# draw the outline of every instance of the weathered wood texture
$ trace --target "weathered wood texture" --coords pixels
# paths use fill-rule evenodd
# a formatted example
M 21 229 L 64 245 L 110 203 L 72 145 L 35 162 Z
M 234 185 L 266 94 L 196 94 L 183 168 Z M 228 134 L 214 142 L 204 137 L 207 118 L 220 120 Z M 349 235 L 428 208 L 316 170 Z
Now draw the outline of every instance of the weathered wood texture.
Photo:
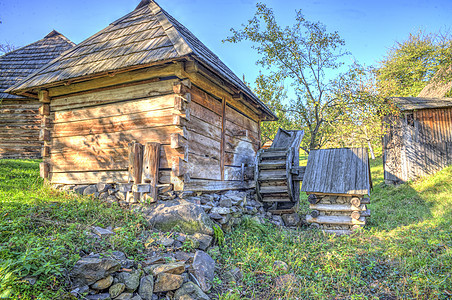
M 128 143 L 133 141 L 143 144 L 150 142 L 156 142 L 161 144 L 160 155 L 160 170 L 168 175 L 159 176 L 160 183 L 170 184 L 169 170 L 175 157 L 185 158 L 184 149 L 174 149 L 171 144 L 171 135 L 176 134 L 183 136 L 187 133 L 181 123 L 185 118 L 178 119 L 174 117 L 181 115 L 180 107 L 175 108 L 178 103 L 178 96 L 173 93 L 173 86 L 178 80 L 164 80 L 103 91 L 64 97 L 51 101 L 51 117 L 53 121 L 50 144 L 50 158 L 49 162 L 52 182 L 57 183 L 72 183 L 76 184 L 103 182 L 109 175 L 120 183 L 129 181 L 124 175 L 128 168 Z
M 14 158 L 18 159 L 29 158 L 41 158 L 41 148 L 42 142 L 39 141 L 41 125 L 41 118 L 38 112 L 41 104 L 36 100 L 19 100 L 12 99 L 0 101 L 0 158 Z
M 344 194 L 357 195 L 364 195 L 369 194 L 372 187 L 372 183 L 370 175 L 370 169 L 367 150 L 363 148 L 344 148 L 340 149 L 330 149 L 312 150 L 309 155 L 301 190 L 308 193 Z
M 384 153 L 383 157 L 385 181 L 389 183 L 398 183 L 418 178 L 436 172 L 452 163 L 452 108 L 425 109 L 410 111 L 403 111 L 400 117 L 388 116 L 385 121 L 388 125 L 387 132 L 383 139 Z

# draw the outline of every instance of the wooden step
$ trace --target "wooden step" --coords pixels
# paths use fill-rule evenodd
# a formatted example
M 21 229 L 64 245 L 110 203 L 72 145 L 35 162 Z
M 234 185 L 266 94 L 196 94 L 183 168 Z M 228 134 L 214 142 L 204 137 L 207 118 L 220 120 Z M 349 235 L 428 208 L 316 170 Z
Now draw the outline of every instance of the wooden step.
M 259 180 L 285 180 L 287 177 L 287 171 L 284 169 L 276 170 L 268 169 L 264 169 L 259 172 Z
M 267 161 L 260 161 L 258 165 L 259 169 L 272 169 L 285 168 L 286 166 L 286 160 L 271 160 Z
M 268 186 L 264 187 L 260 187 L 259 190 L 261 194 L 273 194 L 288 193 L 288 189 L 287 186 Z
M 262 198 L 262 202 L 292 202 L 288 196 L 286 197 L 264 197 Z
M 348 216 L 319 216 L 316 218 L 314 218 L 310 215 L 306 215 L 306 221 L 309 223 L 325 224 L 336 225 L 365 225 L 366 221 L 365 217 L 361 217 L 357 220 L 352 218 Z
M 262 153 L 261 153 L 260 157 L 263 158 L 267 158 L 282 157 L 286 157 L 287 155 L 286 151 L 266 151 Z

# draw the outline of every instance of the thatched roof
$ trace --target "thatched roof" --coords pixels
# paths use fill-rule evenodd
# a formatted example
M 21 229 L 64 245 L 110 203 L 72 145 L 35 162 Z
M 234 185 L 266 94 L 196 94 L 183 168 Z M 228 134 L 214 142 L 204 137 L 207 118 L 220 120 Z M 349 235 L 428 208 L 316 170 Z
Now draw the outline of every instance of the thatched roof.
M 4 55 L 0 56 L 0 99 L 7 98 L 23 98 L 21 97 L 5 93 L 5 90 L 14 85 L 22 81 L 28 76 L 42 67 L 58 56 L 63 52 L 73 47 L 75 44 L 58 32 L 54 30 L 42 39 L 38 41 L 8 53 Z
M 446 68 L 448 69 L 443 68 L 438 71 L 432 79 L 422 90 L 417 97 L 426 98 L 441 98 L 445 97 L 447 93 L 451 91 L 452 87 L 452 82 L 451 78 L 452 72 L 452 67 Z
M 208 68 L 241 91 L 253 102 L 259 105 L 272 120 L 277 118 L 226 65 L 185 27 L 172 17 L 152 0 L 143 0 L 134 11 L 112 23 L 107 27 L 79 44 L 71 50 L 20 84 L 15 86 L 11 89 L 16 94 L 38 87 L 46 87 L 54 85 L 59 85 L 68 80 L 85 78 L 114 71 L 123 71 L 139 66 L 146 67 L 157 62 L 163 62 L 185 57 L 190 57 L 199 61 Z
M 402 111 L 413 110 L 426 109 L 435 108 L 452 107 L 452 98 L 436 98 L 414 97 L 394 97 L 392 99 L 397 107 Z

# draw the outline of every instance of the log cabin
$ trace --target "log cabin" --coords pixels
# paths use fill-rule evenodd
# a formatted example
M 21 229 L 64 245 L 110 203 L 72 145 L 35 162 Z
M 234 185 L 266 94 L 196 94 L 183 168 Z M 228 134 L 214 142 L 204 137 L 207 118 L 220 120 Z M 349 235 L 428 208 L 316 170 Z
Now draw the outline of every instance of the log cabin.
M 0 56 L 0 159 L 5 158 L 13 158 L 17 159 L 32 158 L 41 158 L 41 152 L 42 142 L 39 141 L 40 119 L 38 112 L 40 104 L 38 100 L 25 94 L 21 95 L 12 95 L 5 92 L 5 90 L 23 80 L 28 76 L 39 69 L 65 51 L 73 47 L 74 43 L 58 32 L 54 30 L 42 39 L 33 43 Z
M 383 138 L 383 159 L 385 184 L 396 184 L 415 179 L 436 172 L 452 163 L 452 98 L 410 97 L 397 97 L 392 99 L 399 111 L 398 115 L 385 116 L 386 133 Z M 431 95 L 431 85 L 428 85 L 420 94 Z M 447 92 L 447 86 L 442 85 L 441 90 L 442 95 Z
M 275 116 L 225 64 L 187 29 L 152 0 L 143 0 L 133 11 L 87 39 L 24 81 L 9 90 L 16 95 L 26 95 L 39 98 L 43 120 L 41 133 L 44 160 L 41 166 L 41 175 L 55 184 L 79 185 L 83 184 L 141 182 L 138 166 L 133 167 L 136 162 L 158 156 L 157 162 L 143 168 L 143 181 L 147 169 L 157 167 L 158 185 L 169 185 L 175 191 L 215 191 L 251 188 L 254 182 L 248 175 L 260 145 L 260 122 L 275 120 Z M 150 149 L 159 149 L 156 156 Z
M 348 234 L 358 228 L 363 227 L 366 223 L 366 219 L 370 216 L 370 212 L 365 205 L 370 203 L 369 197 L 372 188 L 372 184 L 368 154 L 366 148 L 341 148 L 339 149 L 323 149 L 310 151 L 301 190 L 308 194 L 308 201 L 310 204 L 311 213 L 306 216 L 306 220 L 312 227 L 321 229 L 325 232 L 339 234 Z

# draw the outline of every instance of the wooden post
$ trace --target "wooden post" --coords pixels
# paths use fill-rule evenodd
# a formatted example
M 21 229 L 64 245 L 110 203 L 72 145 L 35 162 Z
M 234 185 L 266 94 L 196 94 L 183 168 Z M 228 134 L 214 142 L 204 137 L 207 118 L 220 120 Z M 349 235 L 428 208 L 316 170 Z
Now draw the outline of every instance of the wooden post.
M 41 162 L 40 165 L 40 176 L 45 179 L 48 179 L 49 175 L 49 164 L 45 162 Z
M 139 143 L 133 142 L 129 144 L 129 182 L 133 182 L 135 184 L 141 183 L 142 174 L 143 160 L 143 146 Z M 140 197 L 140 192 L 134 192 L 133 197 L 135 202 L 138 202 Z
M 143 193 L 143 198 L 147 200 L 148 199 L 152 202 L 156 202 L 158 198 L 158 187 L 157 189 L 159 171 L 160 161 L 160 150 L 161 144 L 153 142 L 149 142 L 144 145 L 143 164 L 142 183 L 150 183 L 150 193 Z
M 221 135 L 220 154 L 220 165 L 221 179 L 223 182 L 224 178 L 225 160 L 225 127 L 226 121 L 225 117 L 226 113 L 226 100 L 223 96 L 222 101 L 222 122 Z
M 41 150 L 41 154 L 44 160 L 40 165 L 40 176 L 45 179 L 48 179 L 50 174 L 50 166 L 49 162 L 50 152 L 51 128 L 50 109 L 50 104 L 51 100 L 49 96 L 49 92 L 46 90 L 39 90 L 38 93 L 38 97 L 41 104 L 39 108 L 39 113 L 41 117 L 41 127 L 40 131 L 39 140 L 43 142 Z

